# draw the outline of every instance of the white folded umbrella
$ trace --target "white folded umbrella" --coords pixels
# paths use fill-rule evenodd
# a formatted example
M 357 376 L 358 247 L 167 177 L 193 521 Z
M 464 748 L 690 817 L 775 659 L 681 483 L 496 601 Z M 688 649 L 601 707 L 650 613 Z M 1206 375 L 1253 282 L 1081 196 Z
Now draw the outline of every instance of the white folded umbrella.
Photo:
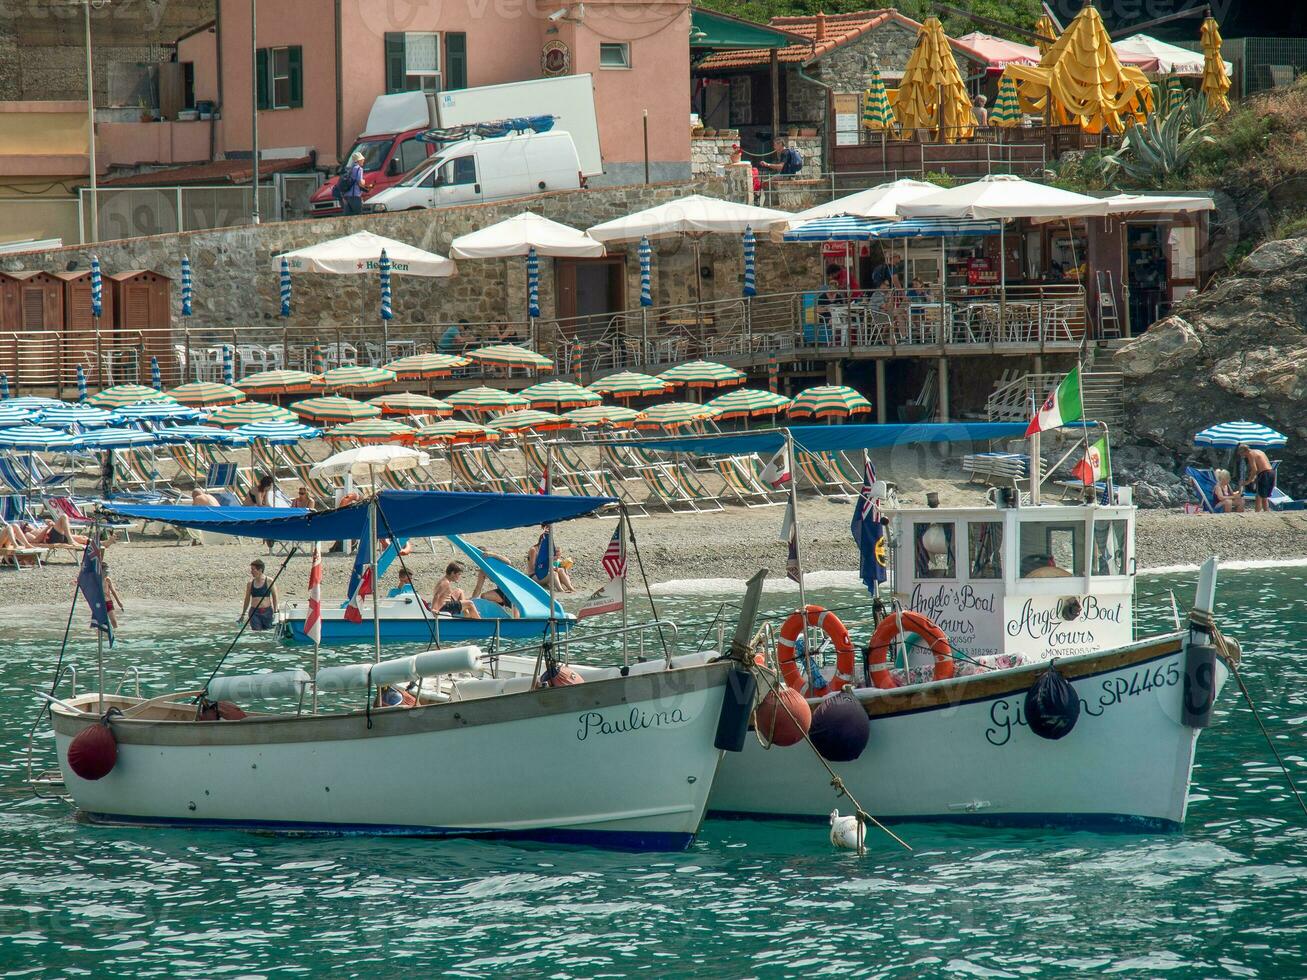
M 538 256 L 567 257 L 601 257 L 606 254 L 603 244 L 579 230 L 528 211 L 468 234 L 455 238 L 451 244 L 451 255 L 458 259 L 473 259 L 524 256 L 533 248 Z

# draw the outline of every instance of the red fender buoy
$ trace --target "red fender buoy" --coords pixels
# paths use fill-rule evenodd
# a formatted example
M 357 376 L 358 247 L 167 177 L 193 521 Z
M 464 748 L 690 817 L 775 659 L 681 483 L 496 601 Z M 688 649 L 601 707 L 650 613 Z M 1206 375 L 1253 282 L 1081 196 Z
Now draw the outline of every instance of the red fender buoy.
M 79 778 L 90 781 L 99 780 L 109 773 L 116 763 L 116 740 L 108 724 L 102 721 L 83 730 L 70 743 L 67 754 L 69 767 Z
M 799 743 L 810 729 L 812 713 L 806 699 L 797 691 L 789 687 L 778 687 L 766 695 L 755 709 L 754 726 L 759 735 L 769 744 L 784 747 Z

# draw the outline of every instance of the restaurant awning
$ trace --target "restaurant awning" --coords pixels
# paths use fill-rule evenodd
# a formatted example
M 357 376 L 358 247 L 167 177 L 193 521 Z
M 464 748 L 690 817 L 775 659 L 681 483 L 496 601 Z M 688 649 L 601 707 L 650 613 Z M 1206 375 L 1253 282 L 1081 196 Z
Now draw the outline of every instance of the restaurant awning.
M 797 44 L 806 44 L 809 40 L 803 36 L 718 12 L 696 7 L 691 10 L 690 47 L 706 49 L 741 49 L 782 48 Z
M 960 221 L 944 219 L 923 219 L 895 221 L 871 220 L 848 216 L 812 219 L 784 232 L 782 241 L 791 242 L 861 241 L 875 239 L 941 238 L 983 235 L 999 235 L 1001 225 L 996 221 Z

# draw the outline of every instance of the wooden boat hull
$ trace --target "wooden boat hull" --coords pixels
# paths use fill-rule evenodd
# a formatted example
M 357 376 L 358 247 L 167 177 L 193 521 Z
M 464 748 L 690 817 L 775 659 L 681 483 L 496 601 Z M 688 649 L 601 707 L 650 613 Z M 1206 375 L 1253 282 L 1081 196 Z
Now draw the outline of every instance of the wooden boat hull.
M 243 828 L 271 832 L 506 837 L 627 849 L 679 849 L 688 845 L 699 827 L 721 753 L 713 745 L 728 675 L 727 665 L 711 665 L 467 701 L 326 715 L 251 716 L 241 721 L 196 722 L 190 703 L 150 708 L 139 718 L 116 718 L 111 722 L 119 751 L 113 771 L 97 781 L 81 780 L 67 764 L 69 742 L 96 719 L 97 695 L 85 693 L 73 702 L 78 711 L 54 705 L 52 715 L 61 770 L 72 800 L 93 820 L 109 823 Z M 138 700 L 116 696 L 106 701 L 127 712 Z
M 966 822 L 993 825 L 1060 825 L 1139 830 L 1180 828 L 1185 819 L 1188 786 L 1199 731 L 1180 723 L 1184 680 L 1184 640 L 1179 634 L 1102 652 L 1058 660 L 1058 666 L 1080 695 L 1082 710 L 1074 729 L 1059 741 L 1041 739 L 1026 726 L 1023 706 L 1026 693 L 1047 663 L 888 691 L 856 691 L 870 718 L 870 741 L 858 761 L 831 765 L 866 811 L 885 820 Z M 833 809 L 851 810 L 851 802 L 834 796 L 828 775 L 805 745 L 765 750 L 751 737 L 744 751 L 725 758 L 708 805 L 713 815 L 826 819 Z M 1227 678 L 1227 666 L 1218 659 L 1217 693 Z

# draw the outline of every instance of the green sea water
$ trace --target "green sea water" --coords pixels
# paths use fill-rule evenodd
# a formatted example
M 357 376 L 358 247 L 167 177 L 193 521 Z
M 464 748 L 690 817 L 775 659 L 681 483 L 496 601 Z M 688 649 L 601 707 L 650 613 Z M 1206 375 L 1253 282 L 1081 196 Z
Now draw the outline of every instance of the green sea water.
M 26 735 L 35 713 L 34 687 L 48 682 L 63 615 L 52 606 L 39 612 L 0 611 L 0 894 L 0 974 L 7 976 L 174 977 L 519 976 L 563 977 L 682 976 L 998 977 L 1116 975 L 1127 977 L 1307 977 L 1307 826 L 1234 684 L 1223 692 L 1214 726 L 1201 738 L 1188 824 L 1183 834 L 1147 836 L 899 825 L 911 854 L 876 836 L 866 857 L 831 849 L 824 824 L 709 820 L 688 853 L 648 855 L 468 841 L 279 838 L 230 832 L 105 828 L 80 823 L 62 802 L 33 799 L 24 786 Z M 1222 572 L 1220 614 L 1227 630 L 1244 641 L 1246 680 L 1282 752 L 1306 784 L 1303 738 L 1307 712 L 1307 568 L 1275 568 Z M 227 612 L 139 614 L 129 620 L 111 659 L 113 684 L 126 663 L 140 664 L 146 694 L 187 687 L 206 674 L 231 627 Z M 681 639 L 690 649 L 732 594 L 708 585 L 657 596 L 661 613 L 687 624 Z M 1145 618 L 1155 628 L 1170 624 L 1169 589 L 1186 603 L 1195 575 L 1141 576 Z M 241 647 L 231 670 L 284 666 L 294 653 L 263 640 Z M 852 585 L 827 584 L 810 598 L 834 608 L 863 605 Z M 94 649 L 79 629 L 73 655 L 88 681 Z M 768 593 L 769 608 L 793 607 L 792 594 Z M 586 778 L 559 756 L 559 778 Z

